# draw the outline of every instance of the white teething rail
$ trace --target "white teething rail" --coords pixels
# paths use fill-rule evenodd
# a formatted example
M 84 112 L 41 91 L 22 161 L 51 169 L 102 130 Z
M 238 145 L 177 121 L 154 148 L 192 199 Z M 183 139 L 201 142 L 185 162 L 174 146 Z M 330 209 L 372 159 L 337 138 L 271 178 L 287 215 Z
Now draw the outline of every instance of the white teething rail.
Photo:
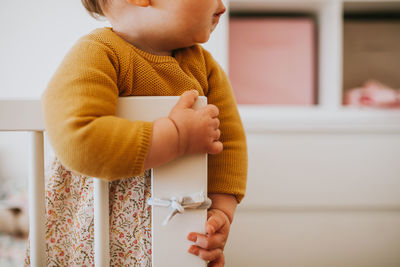
M 39 267 L 46 266 L 45 240 L 45 190 L 44 167 L 44 137 L 43 133 L 45 129 L 41 113 L 40 99 L 0 99 L 0 131 L 25 131 L 30 133 L 29 174 L 29 180 L 30 256 L 31 266 Z M 168 209 L 160 207 L 152 207 L 152 250 L 153 266 L 205 266 L 205 262 L 186 252 L 190 243 L 184 239 L 189 231 L 203 232 L 206 218 L 206 210 L 190 210 L 185 212 L 185 216 L 177 216 L 166 226 L 162 226 L 163 221 L 169 213 Z M 197 155 L 176 160 L 152 171 L 152 193 L 153 197 L 169 199 L 174 196 L 180 197 L 199 192 L 207 192 L 207 155 Z M 110 257 L 109 248 L 109 223 L 108 182 L 100 179 L 94 179 L 94 241 L 95 266 L 109 266 Z M 120 98 L 117 108 L 117 116 L 133 120 L 153 120 L 158 117 L 167 115 L 172 106 L 176 103 L 178 97 L 128 97 Z M 196 105 L 205 105 L 206 99 L 200 98 Z M 169 249 L 165 249 L 167 243 Z

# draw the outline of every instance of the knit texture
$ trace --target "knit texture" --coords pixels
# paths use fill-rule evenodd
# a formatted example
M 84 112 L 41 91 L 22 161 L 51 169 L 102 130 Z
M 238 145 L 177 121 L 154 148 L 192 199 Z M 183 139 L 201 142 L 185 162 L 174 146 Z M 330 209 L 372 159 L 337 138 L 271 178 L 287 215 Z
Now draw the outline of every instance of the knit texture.
M 144 162 L 149 150 L 152 133 L 152 122 L 130 121 L 115 116 L 118 97 L 123 96 L 178 96 L 188 90 L 197 90 L 200 95 L 207 96 L 208 103 L 216 105 L 220 111 L 219 115 L 221 135 L 220 139 L 224 146 L 224 151 L 217 155 L 208 155 L 208 193 L 223 193 L 235 195 L 238 201 L 242 200 L 245 192 L 247 175 L 247 151 L 244 131 L 229 82 L 224 72 L 208 52 L 199 45 L 174 51 L 174 56 L 161 56 L 153 55 L 138 49 L 122 39 L 109 28 L 101 28 L 80 39 L 68 53 L 52 78 L 42 97 L 45 124 L 49 139 L 57 156 L 65 166 L 84 175 L 113 180 L 139 175 L 144 172 Z

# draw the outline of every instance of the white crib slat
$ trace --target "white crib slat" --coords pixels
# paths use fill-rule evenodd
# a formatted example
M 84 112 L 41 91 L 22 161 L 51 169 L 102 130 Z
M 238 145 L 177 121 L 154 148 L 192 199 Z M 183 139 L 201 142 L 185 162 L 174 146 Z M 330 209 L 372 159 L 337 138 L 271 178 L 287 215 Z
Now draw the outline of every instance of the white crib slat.
M 30 258 L 31 266 L 36 267 L 46 266 L 45 241 L 45 190 L 44 167 L 44 153 L 43 132 L 30 132 L 29 172 L 29 216 L 30 246 Z
M 108 267 L 110 262 L 109 239 L 109 182 L 96 178 L 95 177 L 93 181 L 94 189 L 94 251 L 95 267 Z
M 195 232 L 204 233 L 207 216 L 207 212 L 205 209 L 195 210 L 185 210 L 185 214 L 177 214 L 165 227 L 162 223 L 170 212 L 170 210 L 162 207 L 152 207 L 152 245 L 153 249 L 152 260 L 153 266 L 205 267 L 207 265 L 205 261 L 186 252 L 192 242 L 185 240 L 189 232 Z M 207 193 L 207 154 L 192 155 L 177 159 L 170 163 L 153 169 L 152 176 L 152 195 L 156 197 L 169 199 L 174 196 L 186 196 L 201 192 Z
M 191 243 L 185 239 L 189 232 L 194 232 L 205 233 L 205 223 L 207 219 L 207 211 L 203 209 L 197 210 L 185 210 L 184 214 L 177 214 L 165 227 L 162 223 L 171 210 L 156 206 L 152 208 L 152 246 L 153 248 L 152 261 L 153 266 L 179 266 L 204 267 L 207 265 L 205 261 L 188 253 L 187 251 Z M 152 196 L 159 198 L 165 198 L 170 199 L 171 197 L 191 195 L 202 192 L 207 195 L 207 154 L 197 154 L 179 158 L 169 163 L 153 169 L 152 176 Z M 199 98 L 194 107 L 195 109 L 206 106 L 208 100 L 205 98 Z

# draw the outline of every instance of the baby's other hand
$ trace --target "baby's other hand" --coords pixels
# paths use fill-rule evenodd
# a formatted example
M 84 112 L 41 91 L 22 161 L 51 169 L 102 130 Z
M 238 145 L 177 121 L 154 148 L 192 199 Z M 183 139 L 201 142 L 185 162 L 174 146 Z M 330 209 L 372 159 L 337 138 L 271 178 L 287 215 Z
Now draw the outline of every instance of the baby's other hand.
M 220 136 L 220 132 L 219 128 L 220 122 L 218 118 L 219 112 L 218 108 L 214 105 L 207 105 L 206 107 L 196 110 L 192 108 L 198 97 L 198 92 L 194 90 L 190 91 L 187 91 L 181 95 L 177 103 L 171 111 L 168 117 L 175 125 L 177 129 L 179 137 L 179 155 L 201 153 L 217 154 L 221 152 L 223 148 L 222 144 L 219 140 Z
M 225 262 L 225 258 L 223 252 L 225 245 L 227 241 L 230 229 L 230 221 L 227 215 L 223 211 L 213 208 L 208 211 L 208 219 L 206 223 L 206 235 L 198 233 L 191 232 L 187 237 L 187 239 L 195 243 L 191 245 L 188 251 L 193 254 L 201 258 L 206 261 L 209 261 L 208 267 L 217 267 L 224 266 Z

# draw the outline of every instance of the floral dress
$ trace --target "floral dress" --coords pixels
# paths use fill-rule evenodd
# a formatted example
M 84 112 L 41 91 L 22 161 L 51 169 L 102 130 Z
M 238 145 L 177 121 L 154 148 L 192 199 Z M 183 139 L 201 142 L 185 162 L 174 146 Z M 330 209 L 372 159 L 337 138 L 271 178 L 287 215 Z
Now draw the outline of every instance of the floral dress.
M 82 176 L 67 169 L 56 159 L 46 173 L 46 242 L 47 266 L 94 266 L 94 219 L 93 178 Z M 151 195 L 150 171 L 146 171 L 142 176 L 133 177 L 110 182 L 109 187 L 110 243 L 110 266 L 151 266 L 151 207 L 147 204 L 147 200 Z M 30 265 L 28 249 L 25 265 Z

